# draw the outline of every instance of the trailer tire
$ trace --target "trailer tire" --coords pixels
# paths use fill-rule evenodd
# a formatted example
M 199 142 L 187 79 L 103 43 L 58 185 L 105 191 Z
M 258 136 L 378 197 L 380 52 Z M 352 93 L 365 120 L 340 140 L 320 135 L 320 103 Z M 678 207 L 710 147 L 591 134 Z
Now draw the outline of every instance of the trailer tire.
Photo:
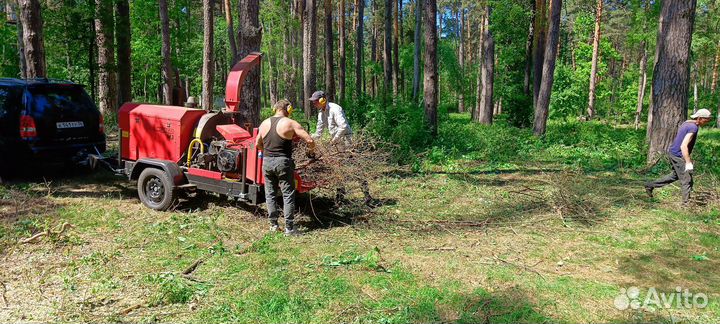
M 150 167 L 148 167 L 142 171 L 138 179 L 138 183 L 137 188 L 139 197 L 142 203 L 149 208 L 159 211 L 165 211 L 171 208 L 177 199 L 177 191 L 173 182 L 167 173 L 162 170 Z

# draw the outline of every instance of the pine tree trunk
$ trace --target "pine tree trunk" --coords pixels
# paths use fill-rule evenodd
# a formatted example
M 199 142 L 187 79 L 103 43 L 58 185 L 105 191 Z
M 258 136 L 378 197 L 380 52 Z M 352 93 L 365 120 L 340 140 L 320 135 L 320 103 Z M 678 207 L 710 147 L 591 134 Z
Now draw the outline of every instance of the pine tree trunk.
M 310 119 L 313 114 L 313 108 L 309 100 L 313 92 L 317 90 L 316 85 L 317 41 L 317 25 L 316 8 L 317 10 L 316 0 L 306 0 L 303 15 L 303 83 L 304 105 L 305 118 Z
M 325 0 L 325 68 L 326 72 L 325 76 L 325 91 L 328 96 L 328 100 L 333 101 L 335 100 L 335 81 L 334 74 L 335 76 L 334 61 L 334 53 L 333 38 L 334 38 L 332 26 L 333 22 L 332 0 Z
M 17 39 L 18 57 L 19 61 L 20 75 L 21 78 L 26 79 L 27 77 L 27 61 L 25 55 L 24 39 L 23 30 L 23 23 L 16 23 Z
M 162 99 L 165 105 L 172 105 L 173 74 L 171 63 L 171 57 L 170 30 L 169 21 L 167 0 L 159 0 L 159 6 L 161 26 L 161 33 L 162 43 L 161 47 L 162 63 Z
M 253 52 L 259 52 L 261 47 L 262 35 L 262 29 L 259 22 L 259 0 L 241 0 L 239 10 L 239 24 L 238 59 L 241 59 Z M 241 124 L 250 123 L 253 127 L 257 127 L 260 123 L 261 93 L 261 87 L 260 68 L 258 67 L 250 71 L 243 84 L 240 108 L 241 117 L 240 120 Z
M 114 46 L 114 19 L 112 3 L 108 1 L 96 0 L 95 22 L 96 38 L 98 53 L 98 69 L 99 67 L 98 82 L 99 108 L 101 113 L 110 115 L 117 112 L 117 67 L 115 63 Z
M 436 0 L 425 0 L 424 13 L 425 50 L 424 67 L 424 87 L 425 117 L 430 127 L 431 133 L 435 136 L 437 132 L 438 83 L 438 64 L 437 49 L 438 45 L 437 10 L 437 5 Z
M 384 67 L 384 82 L 383 95 L 387 97 L 393 83 L 393 73 L 392 50 L 393 46 L 392 41 L 392 12 L 393 0 L 385 0 L 385 12 L 384 19 L 385 17 L 384 32 L 384 53 L 383 57 Z
M 715 60 L 713 66 L 712 74 L 711 93 L 714 95 L 717 87 L 718 75 L 718 67 L 720 64 L 720 41 L 718 41 L 718 45 L 717 46 Z
M 489 125 L 493 123 L 492 122 L 494 111 L 493 101 L 494 81 L 495 50 L 494 39 L 492 32 L 489 27 L 492 13 L 492 9 L 490 5 L 486 5 L 483 33 L 483 63 L 481 72 L 482 78 L 482 89 L 480 101 L 479 116 L 479 123 Z
M 595 97 L 597 70 L 601 32 L 601 28 L 603 4 L 603 0 L 597 0 L 596 17 L 593 44 L 593 51 L 590 76 L 589 95 L 588 107 L 587 110 L 589 120 L 595 117 Z
M 554 80 L 554 74 L 558 48 L 560 21 L 560 17 L 562 6 L 562 0 L 551 0 L 550 5 L 550 18 L 547 35 L 542 73 L 542 80 L 540 84 L 540 89 L 535 109 L 534 124 L 534 135 L 541 136 L 545 134 L 551 96 L 551 92 Z
M 394 65 L 393 68 L 393 97 L 396 101 L 398 99 L 400 84 L 399 73 L 400 75 L 399 66 L 399 34 L 400 30 L 399 19 L 399 11 L 398 4 L 400 0 L 394 0 L 393 10 L 394 14 L 394 30 L 393 53 L 394 53 L 393 60 Z
M 15 21 L 16 37 L 16 41 L 18 62 L 19 72 L 19 77 L 23 79 L 27 78 L 26 74 L 27 72 L 27 62 L 25 56 L 23 26 L 22 22 L 18 21 L 18 20 L 21 15 L 19 11 L 19 5 L 18 1 L 9 1 L 6 8 L 8 16 L 8 21 L 13 20 Z M 17 17 L 15 19 L 11 19 L 10 15 L 14 15 Z
M 346 13 L 345 0 L 340 0 L 338 13 L 339 19 L 339 64 L 338 82 L 339 88 L 339 97 L 342 102 L 346 99 L 346 59 L 347 61 L 346 52 L 346 37 L 345 14 Z
M 233 65 L 237 62 L 238 58 L 238 52 L 235 34 L 230 0 L 223 0 L 224 4 L 225 12 L 225 17 L 227 26 L 230 54 L 232 58 L 231 65 Z
M 284 97 L 289 100 L 294 104 L 296 104 L 294 100 L 293 94 L 294 90 L 294 81 L 293 83 L 294 70 L 293 61 L 291 57 L 295 57 L 290 52 L 290 48 L 292 47 L 291 38 L 291 31 L 288 29 L 284 31 L 283 40 L 283 52 L 282 57 L 284 62 L 290 66 L 288 68 L 284 68 L 282 72 L 282 76 L 284 81 Z
M 19 0 L 20 10 L 20 22 L 22 26 L 23 46 L 26 65 L 25 77 L 30 78 L 47 77 L 47 69 L 44 44 L 43 31 L 43 22 L 40 3 L 40 0 Z
M 90 25 L 92 32 L 93 37 L 88 37 L 87 42 L 88 40 L 88 76 L 91 93 L 91 96 L 94 102 L 97 102 L 96 72 L 96 64 L 95 60 L 97 59 L 95 52 L 96 52 L 95 31 L 95 25 L 93 20 Z
M 648 163 L 653 163 L 667 148 L 675 135 L 679 125 L 687 118 L 687 111 L 690 64 L 690 50 L 696 6 L 696 0 L 666 0 L 662 2 L 661 17 L 657 41 L 658 52 L 657 61 L 654 68 L 652 99 L 654 103 L 652 109 L 653 118 L 651 126 L 652 128 L 648 153 Z
M 204 109 L 209 110 L 213 110 L 214 88 L 214 34 L 214 0 L 203 0 L 203 18 L 204 22 L 203 27 L 204 39 L 203 48 L 202 89 L 202 99 L 201 99 Z
M 459 67 L 462 75 L 464 76 L 465 56 L 465 43 L 463 35 L 463 30 L 465 27 L 465 13 L 463 8 L 461 6 L 460 11 L 460 35 L 459 40 L 460 42 L 458 56 Z M 460 86 L 458 92 L 458 113 L 465 113 L 465 101 L 464 97 L 465 85 L 464 79 L 460 81 Z
M 129 4 L 128 0 L 117 0 L 115 9 L 116 11 L 116 37 L 117 45 L 118 81 L 119 90 L 118 95 L 119 105 L 133 101 L 132 92 L 132 72 L 131 49 L 131 28 L 130 21 Z
M 370 54 L 372 63 L 380 62 L 378 51 L 378 41 L 377 43 L 380 22 L 379 17 L 380 17 L 377 3 L 380 0 L 372 0 L 372 18 L 373 16 L 372 32 L 370 48 L 371 52 Z M 378 95 L 378 82 L 376 73 L 371 73 L 370 88 L 371 95 L 375 97 Z
M 484 70 L 484 54 L 485 32 L 485 19 L 487 15 L 483 14 L 480 19 L 478 29 L 480 33 L 478 45 L 478 68 L 477 72 L 476 93 L 476 102 L 472 114 L 472 120 L 480 123 L 483 109 L 482 103 L 483 93 L 483 82 L 482 78 Z
M 699 73 L 696 69 L 695 73 L 695 77 L 693 79 L 693 113 L 695 113 L 698 109 L 698 73 Z
M 533 25 L 531 22 L 528 32 L 527 44 L 525 46 L 525 79 L 523 82 L 523 91 L 526 96 L 530 96 L 530 84 L 532 77 L 532 65 L 533 53 L 532 55 L 533 47 Z M 535 11 L 533 8 L 533 16 Z M 533 7 L 535 4 L 533 1 Z
M 654 108 L 655 105 L 654 100 L 654 81 L 650 87 L 650 91 L 648 115 L 646 129 L 646 143 L 649 145 L 652 137 L 654 114 L 655 109 Z M 655 51 L 653 69 L 654 69 L 658 62 L 658 59 L 660 55 L 660 46 L 655 45 Z M 662 34 L 664 22 L 664 18 L 661 14 L 659 18 L 658 29 L 658 35 Z M 646 11 L 650 8 L 646 7 Z
M 422 11 L 423 7 L 422 0 L 416 0 L 415 11 L 415 22 L 414 41 L 413 82 L 413 100 L 416 102 L 419 96 L 420 80 L 420 63 L 421 49 L 420 51 L 421 43 L 422 21 Z
M 279 72 L 277 66 L 277 61 L 276 57 L 277 53 L 268 53 L 268 59 L 269 63 L 268 68 L 270 75 L 267 79 L 268 79 L 269 87 L 268 91 L 269 99 L 269 106 L 273 105 L 278 101 L 279 87 Z
M 635 120 L 634 125 L 636 130 L 639 129 L 640 122 L 640 118 L 642 113 L 644 103 L 645 91 L 647 84 L 647 45 L 643 40 L 642 47 L 642 57 L 640 63 L 640 76 L 638 88 L 638 92 L 637 107 L 635 115 Z
M 544 58 L 545 52 L 547 26 L 546 7 L 546 0 L 535 0 L 535 10 L 533 32 L 533 102 L 534 106 L 537 106 L 537 100 L 541 85 L 545 59 Z
M 356 38 L 355 69 L 355 98 L 358 99 L 362 97 L 363 85 L 363 61 L 364 37 L 363 32 L 364 26 L 364 0 L 362 1 L 356 1 L 356 17 L 357 23 L 356 34 Z

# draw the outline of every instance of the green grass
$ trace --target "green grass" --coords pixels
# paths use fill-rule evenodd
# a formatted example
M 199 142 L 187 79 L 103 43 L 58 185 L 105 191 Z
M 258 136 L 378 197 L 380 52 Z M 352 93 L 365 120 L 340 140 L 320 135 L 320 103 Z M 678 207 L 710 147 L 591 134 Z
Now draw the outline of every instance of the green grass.
M 0 321 L 149 322 L 385 323 L 430 322 L 476 323 L 481 322 L 716 322 L 720 320 L 720 274 L 720 202 L 716 196 L 715 168 L 705 168 L 712 160 L 708 150 L 720 141 L 717 130 L 702 131 L 698 144 L 697 191 L 710 198 L 687 209 L 679 205 L 679 188 L 671 187 L 657 191 L 656 199 L 645 198 L 641 182 L 666 171 L 663 164 L 643 175 L 642 132 L 596 123 L 551 124 L 545 139 L 535 139 L 525 130 L 510 129 L 501 122 L 491 127 L 468 125 L 464 116 L 452 115 L 441 126 L 440 138 L 418 149 L 420 158 L 372 184 L 373 193 L 387 203 L 364 216 L 367 222 L 315 229 L 300 237 L 287 238 L 277 233 L 267 233 L 267 220 L 254 214 L 254 209 L 209 196 L 204 204 L 184 202 L 177 211 L 161 213 L 145 209 L 134 196 L 134 183 L 102 173 L 55 179 L 49 186 L 22 182 L 0 187 L 0 248 L 6 269 L 0 280 L 6 283 L 10 306 L 0 313 Z M 618 310 L 612 304 L 620 289 L 632 286 L 670 291 L 677 286 L 708 294 L 711 303 L 704 309 L 674 309 L 657 312 Z M 61 235 L 42 239 L 40 243 L 20 245 L 17 240 L 66 222 L 75 226 Z M 313 215 L 300 215 L 300 225 L 316 228 Z M 198 259 L 204 260 L 189 277 L 180 273 Z M 63 301 L 47 303 L 47 298 Z

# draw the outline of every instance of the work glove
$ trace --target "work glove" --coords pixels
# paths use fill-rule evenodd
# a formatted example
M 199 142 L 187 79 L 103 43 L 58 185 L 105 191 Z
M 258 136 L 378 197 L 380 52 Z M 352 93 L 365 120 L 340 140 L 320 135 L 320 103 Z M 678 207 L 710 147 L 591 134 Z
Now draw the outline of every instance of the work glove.
M 686 163 L 685 166 L 685 170 L 686 172 L 690 172 L 694 170 L 694 166 L 693 163 Z

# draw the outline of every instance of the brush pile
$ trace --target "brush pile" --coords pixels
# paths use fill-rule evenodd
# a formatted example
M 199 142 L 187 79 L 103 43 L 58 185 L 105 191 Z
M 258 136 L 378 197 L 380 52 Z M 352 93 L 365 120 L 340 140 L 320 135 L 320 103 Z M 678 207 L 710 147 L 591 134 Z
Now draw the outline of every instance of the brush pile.
M 314 158 L 309 158 L 307 145 L 303 142 L 296 143 L 293 158 L 297 168 L 302 174 L 304 179 L 315 182 L 318 188 L 332 189 L 345 187 L 349 183 L 359 183 L 363 181 L 371 182 L 389 170 L 388 162 L 390 158 L 391 144 L 381 142 L 364 134 L 354 134 L 352 140 L 333 144 L 322 141 L 316 141 L 317 145 Z

